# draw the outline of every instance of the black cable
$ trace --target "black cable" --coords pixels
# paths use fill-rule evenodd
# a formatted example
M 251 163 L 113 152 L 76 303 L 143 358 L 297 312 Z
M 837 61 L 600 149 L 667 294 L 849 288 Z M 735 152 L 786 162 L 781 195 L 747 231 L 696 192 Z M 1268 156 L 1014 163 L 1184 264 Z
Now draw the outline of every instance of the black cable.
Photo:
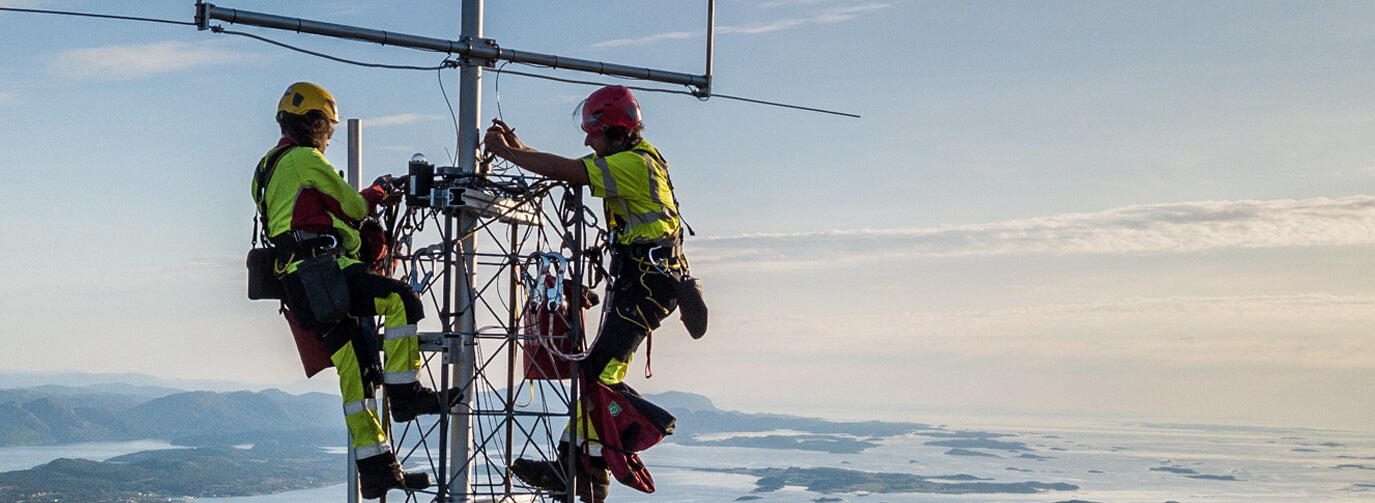
M 860 115 L 822 109 L 769 101 L 713 93 L 705 98 L 701 98 L 698 94 L 692 91 L 684 91 L 668 89 L 651 88 L 636 86 L 624 86 L 630 89 L 641 91 L 688 95 L 700 98 L 704 100 L 713 97 L 792 109 L 836 115 L 861 119 Z M 543 79 L 557 82 L 598 86 L 605 85 L 597 82 L 562 78 L 501 68 L 489 69 L 496 72 Z
M 37 9 L 0 7 L 0 11 L 46 14 L 63 15 L 83 17 L 150 22 L 181 25 L 196 26 L 195 22 L 138 17 L 100 14 L 69 11 L 64 11 Z
M 373 68 L 429 71 L 457 67 L 461 63 L 454 60 L 446 60 L 438 66 L 427 67 L 404 65 L 394 65 L 359 62 L 304 49 L 256 35 L 228 30 L 220 26 L 214 26 L 210 29 L 215 32 L 248 37 L 291 50 L 343 63 Z M 678 90 L 633 86 L 626 86 L 627 88 L 639 91 L 686 95 L 704 100 L 714 97 L 771 106 L 857 118 L 861 118 L 860 115 L 817 108 L 721 94 L 714 94 L 704 97 L 698 93 L 688 90 Z M 605 84 L 592 81 L 562 78 L 539 74 L 505 69 L 507 61 L 497 68 L 488 68 L 498 74 L 498 82 L 501 74 L 505 73 L 565 83 L 600 86 Z M 443 85 L 441 80 L 441 90 L 443 93 Z
M 456 156 L 461 147 L 461 130 L 452 104 L 448 96 L 442 79 L 443 67 L 437 71 L 437 76 L 442 96 L 451 115 L 456 138 L 455 145 L 455 150 L 453 154 L 449 156 L 450 164 L 456 164 Z M 446 66 L 449 62 L 445 60 Z
M 346 59 L 304 49 L 249 33 L 227 30 L 220 26 L 212 26 L 211 31 L 220 33 L 243 36 L 261 41 L 294 51 L 343 63 L 372 68 L 430 71 L 439 70 L 450 66 L 447 61 L 440 65 L 427 67 L 407 65 L 394 65 L 374 63 L 369 63 Z
M 754 99 L 713 93 L 708 97 L 713 97 L 731 100 L 734 100 L 759 104 L 778 107 L 836 115 L 854 118 L 862 118 L 861 115 L 802 106 Z

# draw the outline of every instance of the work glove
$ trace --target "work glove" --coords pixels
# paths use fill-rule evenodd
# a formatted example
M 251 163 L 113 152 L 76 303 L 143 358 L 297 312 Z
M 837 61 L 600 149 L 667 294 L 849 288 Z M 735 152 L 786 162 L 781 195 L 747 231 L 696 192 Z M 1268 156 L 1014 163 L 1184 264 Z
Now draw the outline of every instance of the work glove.
M 383 205 L 390 206 L 400 201 L 404 195 L 404 188 L 408 177 L 394 177 L 389 174 L 385 174 L 375 179 L 372 185 L 380 188 L 384 192 L 384 196 L 381 202 Z
M 393 176 L 389 174 L 384 174 L 375 179 L 371 184 L 375 186 L 379 186 L 388 192 L 394 191 L 395 189 Z

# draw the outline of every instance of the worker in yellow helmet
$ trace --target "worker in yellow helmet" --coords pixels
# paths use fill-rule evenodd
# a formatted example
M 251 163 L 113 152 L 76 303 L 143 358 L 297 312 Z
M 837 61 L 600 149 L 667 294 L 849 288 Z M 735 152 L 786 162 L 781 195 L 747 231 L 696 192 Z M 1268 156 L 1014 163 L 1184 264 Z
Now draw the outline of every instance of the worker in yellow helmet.
M 682 225 L 664 157 L 641 134 L 643 130 L 640 107 L 628 87 L 608 85 L 592 93 L 581 105 L 581 127 L 592 154 L 575 160 L 526 147 L 507 124 L 495 118 L 484 139 L 486 151 L 537 174 L 575 184 L 591 186 L 593 195 L 604 199 L 604 211 L 612 237 L 612 264 L 604 320 L 581 368 L 582 375 L 593 376 L 619 393 L 635 394 L 623 381 L 635 350 L 676 307 L 682 309 L 692 337 L 700 337 L 705 329 L 706 309 L 697 286 L 696 295 L 682 295 L 681 283 L 693 284 L 681 249 Z M 576 493 L 584 503 L 604 502 L 609 490 L 608 465 L 595 431 L 583 431 L 580 406 L 578 420 L 565 431 L 558 464 L 519 459 L 511 465 L 511 472 L 532 485 L 553 491 L 568 491 L 560 473 L 576 429 L 576 445 L 590 454 L 589 462 L 579 463 Z
M 423 303 L 415 291 L 402 281 L 380 275 L 359 259 L 361 243 L 357 224 L 380 203 L 401 197 L 389 175 L 378 178 L 371 186 L 356 192 L 323 156 L 338 121 L 337 103 L 329 92 L 316 84 L 298 82 L 288 87 L 278 103 L 276 118 L 283 137 L 259 164 L 251 187 L 285 292 L 285 302 L 298 324 L 318 334 L 338 374 L 346 422 L 356 454 L 361 493 L 367 500 L 383 496 L 390 488 L 422 489 L 430 485 L 428 473 L 404 474 L 392 450 L 378 418 L 374 393 L 378 379 L 384 385 L 393 421 L 410 421 L 418 415 L 439 413 L 443 407 L 439 394 L 422 386 L 417 379 L 421 364 L 416 323 L 424 316 Z M 364 333 L 356 318 L 384 315 L 382 376 L 372 376 L 377 354 L 371 334 Z M 320 291 L 340 293 L 345 288 L 347 292 L 333 297 L 334 302 L 318 303 Z M 322 274 L 309 264 L 326 264 Z

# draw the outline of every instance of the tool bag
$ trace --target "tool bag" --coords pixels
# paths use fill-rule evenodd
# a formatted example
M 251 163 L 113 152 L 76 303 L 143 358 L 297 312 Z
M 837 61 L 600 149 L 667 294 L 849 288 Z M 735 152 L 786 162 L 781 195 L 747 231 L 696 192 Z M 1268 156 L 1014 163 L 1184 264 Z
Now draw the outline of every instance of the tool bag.
M 326 253 L 300 261 L 295 272 L 287 274 L 282 280 L 286 304 L 297 313 L 298 321 L 308 328 L 315 328 L 329 326 L 347 317 L 350 300 L 346 275 L 339 265 L 335 255 Z
M 524 374 L 527 380 L 559 380 L 571 378 L 575 361 L 567 356 L 579 353 L 578 343 L 569 333 L 570 309 L 573 281 L 564 279 L 562 289 L 564 301 L 553 308 L 547 303 L 534 298 L 527 302 L 522 317 L 523 334 L 533 336 L 523 341 L 524 356 Z M 580 307 L 585 318 L 585 311 L 595 304 L 584 289 Z M 547 273 L 543 278 L 546 288 L 553 287 L 559 279 Z
M 672 414 L 643 398 L 629 386 L 624 383 L 609 386 L 592 377 L 583 380 L 583 406 L 589 420 L 602 444 L 602 455 L 611 473 L 620 483 L 645 493 L 655 492 L 654 482 L 651 475 L 637 453 L 656 445 L 675 430 L 676 420 Z
M 290 309 L 282 308 L 282 313 L 287 321 L 293 336 L 306 377 L 309 378 L 326 368 L 333 366 L 330 354 L 323 341 L 314 330 L 302 326 L 294 312 Z
M 248 252 L 246 263 L 248 271 L 248 299 L 253 300 L 281 300 L 284 295 L 281 283 L 275 272 L 275 259 L 273 251 L 269 248 L 255 247 Z

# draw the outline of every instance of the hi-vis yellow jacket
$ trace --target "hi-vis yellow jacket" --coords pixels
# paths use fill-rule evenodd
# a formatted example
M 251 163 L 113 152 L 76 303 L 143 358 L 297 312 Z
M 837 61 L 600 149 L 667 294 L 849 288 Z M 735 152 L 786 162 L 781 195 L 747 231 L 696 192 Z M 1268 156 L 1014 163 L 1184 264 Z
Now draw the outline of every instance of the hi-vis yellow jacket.
M 291 230 L 335 234 L 347 256 L 356 258 L 361 243 L 356 226 L 383 197 L 382 189 L 375 186 L 369 187 L 360 192 L 353 189 L 330 164 L 318 149 L 296 146 L 284 141 L 276 149 L 292 149 L 281 156 L 267 184 L 265 193 L 268 236 L 274 237 Z M 255 203 L 262 204 L 258 199 L 258 183 L 255 175 L 251 188 Z
M 631 149 L 604 157 L 593 155 L 582 159 L 587 171 L 593 195 L 604 199 L 604 208 L 614 240 L 620 244 L 637 244 L 654 243 L 668 245 L 678 236 L 680 227 L 677 205 L 668 176 L 666 161 L 651 144 L 643 140 Z

